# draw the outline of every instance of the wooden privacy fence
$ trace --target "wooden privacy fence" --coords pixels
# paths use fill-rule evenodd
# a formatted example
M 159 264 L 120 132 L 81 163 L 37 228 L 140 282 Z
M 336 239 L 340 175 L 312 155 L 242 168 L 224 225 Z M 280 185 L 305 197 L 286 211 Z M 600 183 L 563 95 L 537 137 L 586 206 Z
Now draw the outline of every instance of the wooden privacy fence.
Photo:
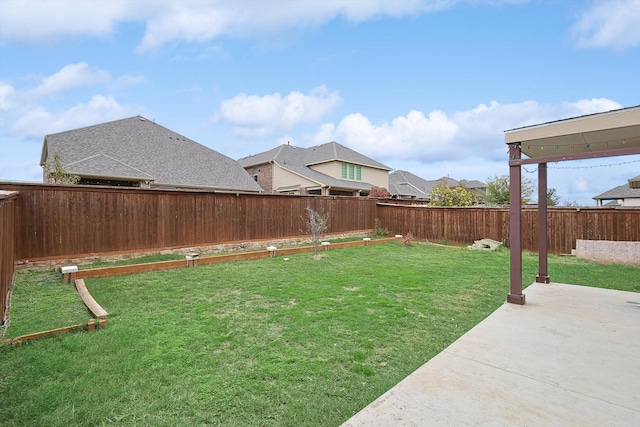
M 380 204 L 377 212 L 381 222 L 381 226 L 395 233 L 405 234 L 411 231 L 415 238 L 428 240 L 434 242 L 444 240 L 454 243 L 469 243 L 482 238 L 490 238 L 503 242 L 508 236 L 509 220 L 509 213 L 508 208 L 488 208 L 484 207 L 470 208 L 453 207 L 449 208 L 435 207 L 414 207 L 398 205 Z
M 3 324 L 5 316 L 8 296 L 8 291 L 13 279 L 15 254 L 15 234 L 16 214 L 15 216 L 16 207 L 17 193 L 4 193 L 0 191 L 0 325 Z
M 436 242 L 440 240 L 468 244 L 483 238 L 489 238 L 503 242 L 509 247 L 509 208 L 469 207 L 412 207 L 387 204 L 380 204 L 377 208 L 376 216 L 380 219 L 383 228 L 403 233 L 411 231 L 416 238 L 425 239 Z M 640 208 L 587 208 L 549 207 L 548 212 L 548 249 L 550 253 L 561 254 L 569 254 L 575 247 L 576 239 L 623 241 L 640 241 Z M 538 219 L 537 208 L 527 207 L 522 212 L 522 244 L 524 250 L 538 251 Z
M 2 225 L 2 242 L 15 238 L 15 246 L 3 250 L 2 258 L 3 272 L 12 265 L 10 248 L 15 248 L 15 260 L 68 258 L 110 252 L 142 252 L 172 248 L 205 246 L 233 242 L 300 237 L 306 206 L 329 215 L 329 233 L 343 233 L 373 229 L 376 220 L 393 235 L 412 232 L 415 238 L 469 244 L 481 238 L 491 238 L 509 244 L 509 212 L 507 208 L 470 207 L 466 208 L 413 207 L 383 203 L 370 199 L 346 197 L 292 196 L 215 193 L 211 192 L 128 189 L 103 187 L 0 183 L 0 190 L 19 191 L 3 223 L 15 223 L 15 227 Z M 549 253 L 570 253 L 575 246 L 576 239 L 626 241 L 640 241 L 640 209 L 595 208 L 550 208 L 548 214 Z M 523 246 L 525 250 L 537 251 L 537 208 L 526 208 L 523 212 Z
M 140 251 L 267 239 L 275 239 L 301 236 L 306 206 L 329 215 L 329 234 L 372 229 L 375 221 L 375 201 L 366 199 L 329 197 L 236 194 L 190 191 L 173 191 L 29 184 L 0 184 L 0 189 L 9 189 L 20 192 L 17 202 L 16 259 L 25 260 L 74 256 L 119 251 Z

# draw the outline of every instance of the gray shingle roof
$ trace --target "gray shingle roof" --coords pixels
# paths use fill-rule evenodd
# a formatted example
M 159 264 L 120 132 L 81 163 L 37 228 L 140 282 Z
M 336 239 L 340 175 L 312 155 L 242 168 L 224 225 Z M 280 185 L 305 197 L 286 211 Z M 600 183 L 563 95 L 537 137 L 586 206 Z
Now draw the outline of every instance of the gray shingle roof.
M 406 171 L 400 170 L 392 172 L 389 176 L 389 192 L 394 196 L 407 197 L 411 197 L 428 200 L 430 197 L 431 190 L 435 184 L 435 181 L 428 181 L 418 176 Z
M 54 156 L 58 154 L 67 172 L 83 176 L 102 177 L 110 177 L 116 179 L 152 180 L 155 185 L 185 187 L 201 187 L 225 190 L 257 192 L 262 190 L 237 162 L 186 137 L 139 116 L 128 118 L 68 131 L 46 135 L 44 140 L 41 163 L 52 167 Z
M 140 180 L 153 180 L 154 178 L 150 174 L 128 165 L 108 155 L 102 153 L 90 157 L 66 164 L 65 167 L 68 170 L 72 170 L 74 174 L 89 177 L 119 177 Z
M 487 184 L 478 180 L 466 180 L 464 179 L 459 181 L 460 185 L 461 185 L 470 190 L 473 189 L 485 189 L 487 188 Z
M 433 181 L 434 185 L 439 182 L 444 182 L 445 186 L 453 188 L 456 187 L 460 185 L 460 182 L 454 179 L 447 176 L 448 177 L 442 177 L 438 179 Z
M 631 188 L 629 184 L 625 184 L 616 187 L 598 195 L 592 198 L 595 200 L 612 200 L 621 199 L 636 198 L 640 198 L 640 188 Z
M 290 145 L 281 145 L 270 150 L 237 160 L 245 168 L 265 164 L 273 161 L 282 167 L 320 184 L 337 188 L 361 190 L 368 190 L 372 187 L 370 183 L 338 179 L 312 169 L 310 166 L 332 161 L 341 161 L 386 170 L 391 170 L 391 168 L 339 144 L 334 141 L 321 145 L 308 148 L 303 148 Z
M 391 168 L 340 144 L 333 141 L 331 142 L 316 146 L 307 148 L 306 151 L 307 155 L 306 159 L 306 163 L 308 166 L 329 161 L 340 161 L 387 170 L 391 170 Z
M 458 181 L 449 177 L 445 177 L 435 180 L 426 180 L 409 172 L 401 170 L 393 171 L 389 176 L 390 193 L 395 196 L 408 197 L 406 196 L 429 200 L 431 192 L 434 186 L 443 181 L 449 187 L 455 187 L 462 185 L 469 190 L 478 189 L 485 189 L 487 184 L 477 180 L 464 180 Z

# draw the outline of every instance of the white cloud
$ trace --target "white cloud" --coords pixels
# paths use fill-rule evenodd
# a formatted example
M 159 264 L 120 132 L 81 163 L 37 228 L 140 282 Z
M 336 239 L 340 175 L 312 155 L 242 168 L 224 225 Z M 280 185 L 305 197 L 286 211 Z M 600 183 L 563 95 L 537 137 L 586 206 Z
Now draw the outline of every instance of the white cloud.
M 295 28 L 308 27 L 318 27 L 331 20 L 341 16 L 352 22 L 359 22 L 385 16 L 396 17 L 442 10 L 458 2 L 458 0 L 402 0 L 390 2 L 375 0 L 364 1 L 339 0 L 312 2 L 304 2 L 296 0 L 282 0 L 262 1 L 209 2 L 193 1 L 165 2 L 166 9 L 148 19 L 146 34 L 138 47 L 138 51 L 147 51 L 163 45 L 172 40 L 183 40 L 191 42 L 204 42 L 223 35 L 238 37 L 252 37 L 281 32 Z
M 640 0 L 610 0 L 601 2 L 594 2 L 592 7 L 582 12 L 578 20 L 572 28 L 572 33 L 576 40 L 579 47 L 597 48 L 610 47 L 616 50 L 623 50 L 640 45 Z
M 56 73 L 48 77 L 43 78 L 42 83 L 29 91 L 29 96 L 34 97 L 40 97 L 60 92 L 77 86 L 88 85 L 110 81 L 110 76 L 108 72 L 95 67 L 91 67 L 85 62 L 67 65 Z
M 593 98 L 589 100 L 580 100 L 573 103 L 569 103 L 565 104 L 574 112 L 572 114 L 579 116 L 580 115 L 594 114 L 596 113 L 618 109 L 623 108 L 620 104 L 614 101 L 604 98 Z
M 152 4 L 147 1 L 114 0 L 106 1 L 74 0 L 49 0 L 45 1 L 0 1 L 0 39 L 4 42 L 9 41 L 32 42 L 47 42 L 54 38 L 78 36 L 105 36 L 110 34 L 118 23 L 131 20 L 143 19 L 151 9 Z
M 469 109 L 448 114 L 441 111 L 433 111 L 427 114 L 419 111 L 412 111 L 389 122 L 374 124 L 364 114 L 356 113 L 344 117 L 338 124 L 326 123 L 320 125 L 316 133 L 307 137 L 305 141 L 309 146 L 334 140 L 377 160 L 393 168 L 407 170 L 426 179 L 437 179 L 443 176 L 449 176 L 456 179 L 476 179 L 484 181 L 493 176 L 508 174 L 507 153 L 504 138 L 505 130 L 621 108 L 620 103 L 604 98 L 595 98 L 555 104 L 540 104 L 534 101 L 511 104 L 501 104 L 495 101 Z M 628 165 L 618 166 L 621 182 L 609 179 L 605 180 L 596 173 L 585 174 L 583 170 L 564 169 L 554 164 L 550 166 L 549 186 L 557 189 L 564 202 L 577 201 L 583 205 L 593 205 L 592 196 L 623 183 L 622 177 L 636 176 L 637 163 Z M 528 174 L 526 167 L 523 172 L 526 177 L 536 180 L 535 166 L 531 166 Z M 596 166 L 583 162 L 576 162 L 577 167 Z
M 449 115 L 441 111 L 432 111 L 426 115 L 420 111 L 412 111 L 389 122 L 374 125 L 367 117 L 360 113 L 348 114 L 336 125 L 332 123 L 321 124 L 316 133 L 306 138 L 310 145 L 322 143 L 334 140 L 373 158 L 391 160 L 404 160 L 417 159 L 424 162 L 451 161 L 475 157 L 491 161 L 502 159 L 506 156 L 506 147 L 504 141 L 504 131 L 514 128 L 621 108 L 619 103 L 603 98 L 583 100 L 552 105 L 539 104 L 533 100 L 515 104 L 500 104 L 494 100 L 489 105 L 481 104 L 471 110 L 459 111 Z
M 425 116 L 421 111 L 411 111 L 405 116 L 397 117 L 390 122 L 377 125 L 371 123 L 369 119 L 360 113 L 351 114 L 343 118 L 337 126 L 330 124 L 322 125 L 317 136 L 313 137 L 313 143 L 322 143 L 332 140 L 336 141 L 375 158 L 410 158 L 414 157 L 425 158 L 440 158 L 449 154 L 456 156 L 451 144 L 454 137 L 458 131 L 458 126 L 447 117 L 445 113 L 438 111 L 434 111 Z
M 229 122 L 234 128 L 234 132 L 238 135 L 246 137 L 264 136 L 269 135 L 276 131 L 288 130 L 301 123 L 313 122 L 319 120 L 341 102 L 338 92 L 329 92 L 325 86 L 321 85 L 311 90 L 308 95 L 295 91 L 283 97 L 278 93 L 262 96 L 240 94 L 231 99 L 224 100 L 221 104 L 217 119 Z
M 14 132 L 29 137 L 41 138 L 45 135 L 77 128 L 103 122 L 119 119 L 134 114 L 135 107 L 124 106 L 120 105 L 115 99 L 109 96 L 96 95 L 87 103 L 78 104 L 65 111 L 54 113 L 48 111 L 42 107 L 37 107 L 32 109 L 16 120 L 12 130 Z
M 39 76 L 35 87 L 18 89 L 7 83 L 0 80 L 0 111 L 8 111 L 0 117 L 0 129 L 5 129 L 14 134 L 22 134 L 27 137 L 37 136 L 41 137 L 46 133 L 63 130 L 68 124 L 72 126 L 79 123 L 82 125 L 91 123 L 95 118 L 97 122 L 104 117 L 116 118 L 119 113 L 129 109 L 118 105 L 113 97 L 101 95 L 96 95 L 86 104 L 79 104 L 64 112 L 58 113 L 53 113 L 47 110 L 48 101 L 57 97 L 55 95 L 75 87 L 107 83 L 112 80 L 108 72 L 83 62 L 67 65 L 54 74 L 44 77 Z M 145 79 L 140 76 L 125 76 L 117 78 L 113 84 L 108 86 L 112 89 L 122 88 L 127 85 L 141 82 Z
M 318 27 L 340 16 L 350 22 L 358 22 L 385 17 L 399 17 L 439 11 L 457 4 L 462 0 L 399 0 L 393 1 L 371 0 L 336 0 L 324 1 L 268 0 L 255 1 L 247 0 L 224 1 L 182 0 L 132 0 L 93 1 L 89 0 L 49 0 L 38 2 L 38 7 L 33 7 L 33 1 L 0 1 L 0 40 L 7 42 L 45 42 L 58 38 L 81 36 L 105 37 L 113 33 L 115 27 L 124 22 L 146 22 L 146 31 L 137 48 L 140 52 L 152 50 L 174 41 L 199 42 L 209 41 L 221 36 L 242 37 L 257 37 L 284 32 L 298 28 Z M 516 3 L 522 0 L 484 0 L 486 4 Z
M 579 175 L 572 183 L 570 187 L 573 191 L 579 193 L 583 193 L 589 190 L 589 185 L 587 181 L 584 177 L 580 176 Z
M 15 96 L 15 92 L 14 88 L 10 84 L 0 81 L 0 111 L 5 110 L 9 110 L 12 106 L 14 102 Z

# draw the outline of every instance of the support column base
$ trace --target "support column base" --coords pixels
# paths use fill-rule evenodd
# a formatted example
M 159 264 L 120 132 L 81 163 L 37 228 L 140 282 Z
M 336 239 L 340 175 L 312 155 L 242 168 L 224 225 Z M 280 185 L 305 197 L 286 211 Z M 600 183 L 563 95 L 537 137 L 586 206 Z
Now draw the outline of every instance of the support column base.
M 523 294 L 518 295 L 509 293 L 507 297 L 507 302 L 509 303 L 523 305 L 525 304 L 525 295 Z
M 544 276 L 538 275 L 537 274 L 535 282 L 536 281 L 538 283 L 542 283 L 549 284 L 550 282 L 550 277 L 547 275 L 542 275 Z

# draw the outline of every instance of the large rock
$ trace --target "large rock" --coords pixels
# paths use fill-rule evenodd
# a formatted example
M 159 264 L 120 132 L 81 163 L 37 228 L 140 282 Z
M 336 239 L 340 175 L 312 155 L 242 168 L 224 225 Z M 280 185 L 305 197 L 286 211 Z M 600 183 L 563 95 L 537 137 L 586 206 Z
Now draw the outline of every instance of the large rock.
M 468 249 L 475 250 L 495 250 L 502 245 L 502 243 L 498 241 L 496 241 L 492 239 L 483 239 L 475 241 L 473 245 L 468 246 Z

